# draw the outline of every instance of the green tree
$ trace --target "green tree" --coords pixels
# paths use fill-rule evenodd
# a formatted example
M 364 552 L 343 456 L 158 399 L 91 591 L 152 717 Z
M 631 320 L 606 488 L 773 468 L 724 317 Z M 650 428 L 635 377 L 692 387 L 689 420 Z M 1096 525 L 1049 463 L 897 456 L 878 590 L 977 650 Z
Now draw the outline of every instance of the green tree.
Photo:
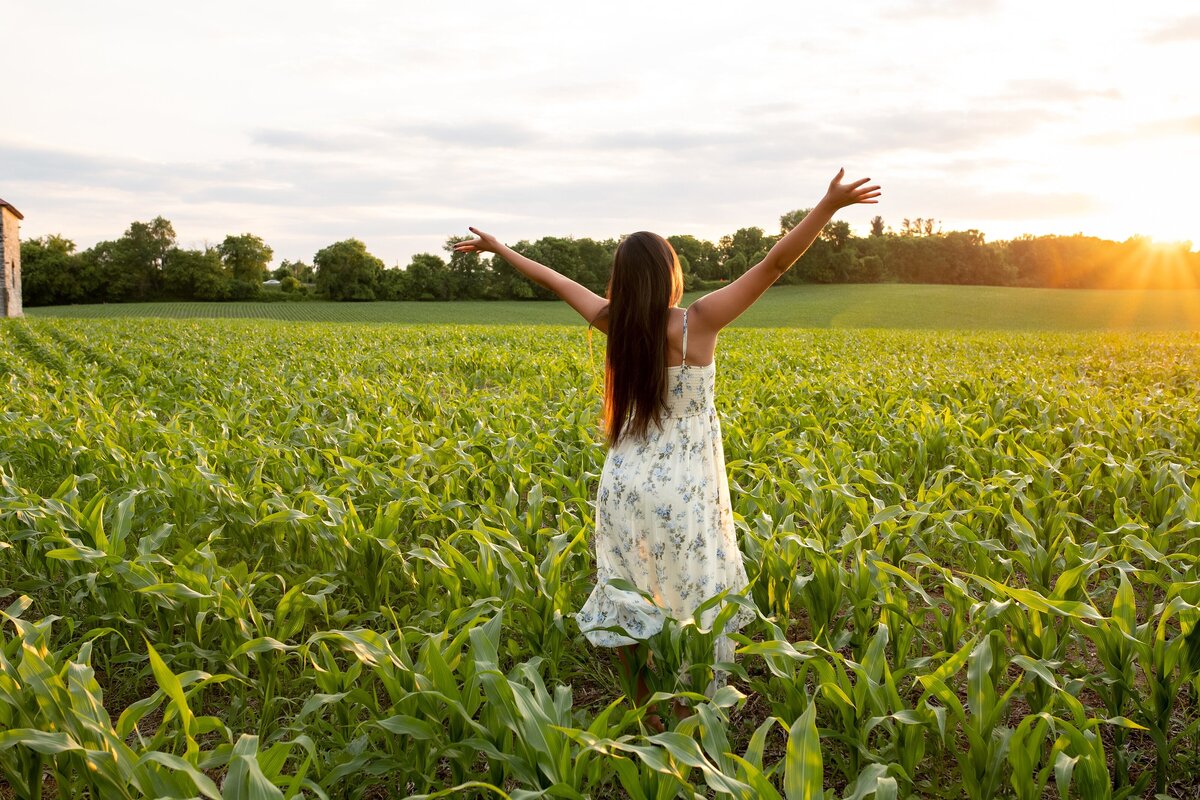
M 533 294 L 533 287 L 531 283 L 506 261 L 498 256 L 494 256 L 489 260 L 486 274 L 485 295 L 486 299 L 518 299 L 531 298 Z M 513 247 L 518 248 L 521 243 Z
M 583 238 L 575 240 L 579 264 L 578 282 L 595 292 L 602 295 L 606 293 L 608 281 L 611 275 L 613 257 L 618 243 L 615 239 L 598 240 Z
M 845 261 L 835 252 L 831 243 L 823 238 L 817 238 L 795 265 L 784 277 L 788 278 L 794 275 L 789 282 L 831 283 L 837 280 L 838 271 L 845 268 Z
M 535 242 L 526 246 L 523 254 L 534 260 L 547 265 L 561 274 L 573 280 L 579 281 L 584 267 L 580 254 L 577 240 L 569 237 L 559 237 L 547 236 L 539 239 Z M 534 284 L 534 296 L 541 298 L 554 298 L 554 294 L 548 290 Z
M 892 237 L 886 235 L 878 236 L 873 235 L 864 239 L 856 240 L 855 248 L 860 258 L 860 280 L 864 282 L 876 282 L 895 281 L 895 276 L 889 269 L 887 264 L 888 248 L 888 242 Z
M 314 271 L 312 266 L 298 260 L 294 261 L 283 259 L 278 268 L 271 273 L 273 277 L 282 281 L 284 277 L 289 275 L 296 278 L 299 282 L 312 282 L 314 277 Z
M 101 241 L 78 254 L 82 271 L 96 276 L 97 286 L 95 292 L 90 299 L 94 302 L 119 302 L 125 299 L 125 287 L 116 283 L 123 283 L 127 275 L 116 267 L 118 247 L 116 241 Z
M 680 267 L 683 278 L 684 290 L 689 291 L 694 288 L 696 277 L 693 272 L 690 261 L 686 256 L 677 253 L 677 257 L 680 264 Z
M 881 216 L 877 215 L 870 220 L 870 236 L 883 236 L 885 232 L 884 220 Z
M 269 264 L 273 256 L 273 251 L 260 237 L 247 233 L 235 236 L 229 234 L 216 249 L 233 280 L 250 282 L 260 284 L 267 279 Z
M 870 283 L 881 281 L 884 275 L 882 261 L 880 257 L 872 253 L 861 258 L 859 264 L 859 279 L 861 282 Z
M 940 222 L 932 218 L 913 218 L 915 219 L 904 218 L 902 221 L 901 236 L 912 237 L 932 236 L 941 234 Z
M 403 289 L 403 299 L 422 300 L 445 300 L 450 299 L 452 278 L 446 262 L 436 254 L 423 253 L 414 255 L 404 272 Z
M 384 266 L 382 261 L 368 252 L 364 243 L 356 239 L 347 239 L 325 247 L 314 255 L 313 262 L 316 272 L 316 290 L 332 300 L 376 300 L 376 289 Z
M 450 254 L 446 277 L 448 284 L 446 291 L 450 299 L 479 299 L 485 295 L 484 275 L 487 266 L 482 262 L 478 253 L 454 252 L 454 245 L 459 242 L 475 238 L 467 236 L 452 236 L 447 239 L 443 249 Z
M 721 253 L 724 269 L 729 279 L 736 279 L 750 267 L 762 260 L 776 241 L 776 237 L 768 237 L 760 227 L 750 227 L 737 230 L 734 234 L 723 236 L 718 243 L 718 248 Z
M 263 282 L 268 276 L 268 266 L 273 255 L 272 249 L 264 243 L 262 239 L 252 234 L 247 233 L 240 235 L 228 235 L 216 249 L 229 277 L 228 286 L 228 298 L 238 300 L 252 299 L 260 294 Z
M 220 254 L 214 247 L 203 250 L 192 250 L 178 249 L 173 252 L 164 269 L 164 288 L 169 295 L 182 299 L 211 300 L 225 300 L 233 295 L 232 280 L 223 264 Z
M 22 299 L 25 306 L 34 306 L 83 302 L 95 292 L 96 287 L 87 285 L 83 280 L 82 261 L 76 253 L 75 242 L 58 235 L 50 235 L 21 241 L 20 245 L 22 272 Z
M 899 283 L 913 283 L 922 282 L 922 276 L 924 256 L 921 239 L 910 235 L 885 237 L 886 248 L 884 259 L 884 264 L 889 272 Z
M 175 246 L 175 232 L 171 223 L 160 215 L 149 222 L 133 222 L 118 241 L 101 242 L 85 253 L 85 261 L 99 270 L 106 300 L 133 301 L 154 299 L 161 294 L 163 283 L 162 270 Z
M 716 246 L 711 242 L 699 239 L 691 235 L 674 235 L 667 238 L 681 259 L 681 265 L 684 258 L 688 262 L 691 274 L 700 279 L 709 280 L 723 277 L 720 273 L 720 254 Z M 685 272 L 685 280 L 688 273 Z
M 832 220 L 824 226 L 821 232 L 820 237 L 831 244 L 835 252 L 840 252 L 846 245 L 852 237 L 852 230 L 848 222 L 841 220 Z
M 376 297 L 380 300 L 392 301 L 412 299 L 407 294 L 408 289 L 406 271 L 398 266 L 381 270 L 376 287 Z

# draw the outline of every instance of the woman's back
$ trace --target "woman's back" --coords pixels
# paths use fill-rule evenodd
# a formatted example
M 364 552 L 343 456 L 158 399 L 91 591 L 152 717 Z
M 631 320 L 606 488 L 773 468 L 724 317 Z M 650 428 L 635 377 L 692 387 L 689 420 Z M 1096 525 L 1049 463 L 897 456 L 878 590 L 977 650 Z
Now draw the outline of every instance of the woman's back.
M 710 412 L 715 420 L 714 396 L 715 392 L 715 361 L 699 367 L 689 361 L 688 312 L 685 308 L 680 316 L 679 363 L 668 367 L 665 420 Z M 668 334 L 669 344 L 672 337 Z
M 711 363 L 714 359 L 716 336 L 697 326 L 694 312 L 689 318 L 689 308 L 672 308 L 668 319 L 667 330 L 667 362 L 669 366 L 680 366 L 684 360 L 684 331 L 685 321 L 688 327 L 687 364 L 694 366 L 701 366 Z

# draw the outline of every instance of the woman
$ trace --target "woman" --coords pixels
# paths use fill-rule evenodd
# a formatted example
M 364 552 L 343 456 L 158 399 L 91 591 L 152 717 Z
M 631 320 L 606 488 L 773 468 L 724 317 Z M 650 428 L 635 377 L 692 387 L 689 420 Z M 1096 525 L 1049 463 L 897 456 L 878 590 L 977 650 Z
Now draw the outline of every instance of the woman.
M 735 536 L 719 424 L 713 403 L 716 343 L 719 332 L 752 305 L 801 256 L 838 209 L 857 203 L 876 203 L 881 191 L 863 179 L 843 185 L 841 169 L 816 207 L 774 245 L 765 258 L 734 281 L 680 309 L 683 281 L 678 258 L 667 240 L 649 232 L 632 233 L 618 244 L 606 299 L 548 267 L 524 257 L 472 226 L 477 238 L 456 244 L 456 252 L 493 252 L 536 283 L 553 291 L 607 336 L 604 412 L 609 448 L 598 487 L 595 543 L 598 583 L 576 618 L 593 645 L 616 647 L 627 670 L 634 671 L 634 644 L 660 631 L 666 616 L 690 620 L 697 606 L 722 591 L 740 592 L 748 582 Z M 732 642 L 722 635 L 716 654 L 717 661 L 733 660 Z M 725 633 L 741 628 L 750 618 L 743 608 L 727 625 Z M 648 692 L 643 672 L 637 670 L 637 703 L 642 704 Z M 641 591 L 626 591 L 609 584 L 613 578 L 627 581 Z M 661 730 L 661 720 L 648 714 L 646 723 Z M 702 614 L 701 624 L 710 625 L 716 610 Z M 676 715 L 687 714 L 686 706 L 676 703 Z

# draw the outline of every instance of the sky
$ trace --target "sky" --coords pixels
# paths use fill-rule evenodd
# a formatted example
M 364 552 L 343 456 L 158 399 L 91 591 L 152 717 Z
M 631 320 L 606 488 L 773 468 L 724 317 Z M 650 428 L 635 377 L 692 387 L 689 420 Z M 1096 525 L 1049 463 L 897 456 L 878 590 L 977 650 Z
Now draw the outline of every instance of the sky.
M 616 237 L 639 229 L 711 239 L 753 225 L 777 233 L 780 214 L 817 204 L 838 168 L 883 185 L 881 203 L 847 208 L 838 215 L 863 235 L 875 213 L 897 230 L 905 218 L 936 218 L 944 231 L 977 228 L 991 241 L 1026 234 L 1086 234 L 1121 240 L 1133 235 L 1200 244 L 1195 186 L 1200 185 L 1200 5 L 1191 0 L 1135 3 L 1026 0 L 866 0 L 862 2 L 453 2 L 249 2 L 159 3 L 110 0 L 104 3 L 10 2 L 0 7 L 5 75 L 0 121 L 0 196 L 23 212 L 23 237 L 62 234 L 83 247 L 120 236 L 132 221 L 168 217 L 183 247 L 218 243 L 228 234 L 255 233 L 281 258 L 305 260 L 333 241 L 356 237 L 389 266 L 406 264 L 416 252 L 441 252 L 446 239 L 474 225 L 510 243 L 543 236 Z

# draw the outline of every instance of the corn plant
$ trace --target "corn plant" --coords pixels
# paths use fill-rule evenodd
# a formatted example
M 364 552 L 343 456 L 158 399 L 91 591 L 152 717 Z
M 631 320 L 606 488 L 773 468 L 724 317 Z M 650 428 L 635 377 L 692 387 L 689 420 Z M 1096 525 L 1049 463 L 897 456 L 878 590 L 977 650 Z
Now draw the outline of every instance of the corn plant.
M 718 393 L 736 531 L 750 584 L 745 594 L 716 597 L 640 645 L 651 666 L 651 701 L 637 707 L 609 652 L 590 646 L 573 618 L 595 583 L 593 500 L 605 453 L 598 418 L 603 361 L 569 327 L 411 326 L 257 321 L 33 318 L 0 322 L 0 607 L 7 608 L 0 646 L 0 778 L 20 797 L 54 786 L 61 797 L 223 796 L 300 797 L 818 797 L 1044 797 L 1190 796 L 1200 789 L 1200 536 L 1200 339 L 1196 334 L 1002 333 L 860 330 L 730 330 L 722 339 Z M 726 640 L 723 625 L 741 608 L 754 618 Z M 663 711 L 678 699 L 694 714 L 680 721 Z M 656 706 L 668 730 L 648 725 Z

